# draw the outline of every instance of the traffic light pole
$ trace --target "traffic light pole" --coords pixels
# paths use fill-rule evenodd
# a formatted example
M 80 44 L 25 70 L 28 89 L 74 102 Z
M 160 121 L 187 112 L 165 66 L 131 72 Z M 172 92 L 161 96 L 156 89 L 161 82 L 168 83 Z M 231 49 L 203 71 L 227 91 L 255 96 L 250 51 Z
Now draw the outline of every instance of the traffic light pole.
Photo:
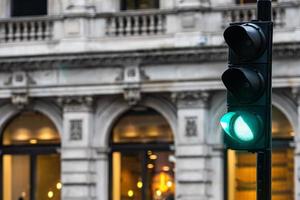
M 269 127 L 269 133 L 264 133 L 268 135 L 269 135 L 270 145 L 268 148 L 258 152 L 257 155 L 257 200 L 271 200 L 272 198 L 271 185 L 272 187 L 272 177 L 271 173 L 272 169 L 272 150 L 271 127 Z M 257 17 L 259 21 L 271 21 L 272 12 L 271 1 L 272 0 L 258 0 L 257 5 Z

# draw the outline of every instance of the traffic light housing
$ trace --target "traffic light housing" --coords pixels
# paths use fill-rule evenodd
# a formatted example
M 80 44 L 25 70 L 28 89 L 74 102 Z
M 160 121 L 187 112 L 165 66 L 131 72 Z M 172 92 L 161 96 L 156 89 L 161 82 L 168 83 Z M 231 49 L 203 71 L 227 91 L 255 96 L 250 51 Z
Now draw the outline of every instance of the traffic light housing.
M 240 150 L 246 150 L 254 152 L 265 149 L 270 147 L 271 129 L 271 77 L 272 43 L 272 30 L 273 24 L 269 21 L 252 21 L 244 23 L 232 23 L 224 32 L 224 38 L 229 48 L 228 69 L 222 74 L 222 80 L 227 90 L 227 102 L 228 112 L 221 117 L 220 121 L 224 134 L 224 144 L 227 149 Z

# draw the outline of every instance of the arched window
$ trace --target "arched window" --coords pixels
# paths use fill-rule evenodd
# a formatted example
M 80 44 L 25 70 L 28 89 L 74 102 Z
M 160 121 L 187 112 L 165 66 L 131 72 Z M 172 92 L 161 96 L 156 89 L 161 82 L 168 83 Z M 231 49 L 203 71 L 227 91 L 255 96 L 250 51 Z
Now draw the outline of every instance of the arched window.
M 36 112 L 23 112 L 11 120 L 6 126 L 1 135 L 1 139 L 2 144 L 0 147 L 0 164 L 1 168 L 0 174 L 1 178 L 0 197 L 1 200 L 38 200 L 47 199 L 60 200 L 60 191 L 61 187 L 60 176 L 60 155 L 57 153 L 60 148 L 60 138 L 57 130 L 53 123 L 47 117 L 40 113 Z
M 175 187 L 174 176 L 174 166 L 175 158 L 172 150 L 173 136 L 171 129 L 168 123 L 160 114 L 153 110 L 141 107 L 128 112 L 119 119 L 112 130 L 111 145 L 112 152 L 111 154 L 110 195 L 112 200 L 131 200 L 135 199 L 142 200 L 168 200 L 174 198 L 174 191 Z
M 16 16 L 30 16 L 43 15 L 47 15 L 47 0 L 11 0 L 11 16 L 15 17 Z
M 294 200 L 294 149 L 289 145 L 293 140 L 294 132 L 290 123 L 288 120 L 280 110 L 273 106 L 272 109 L 272 200 Z M 256 199 L 256 154 L 244 152 L 238 152 L 229 150 L 227 154 L 228 158 L 227 168 L 228 182 L 227 190 L 228 194 L 228 200 L 251 200 Z

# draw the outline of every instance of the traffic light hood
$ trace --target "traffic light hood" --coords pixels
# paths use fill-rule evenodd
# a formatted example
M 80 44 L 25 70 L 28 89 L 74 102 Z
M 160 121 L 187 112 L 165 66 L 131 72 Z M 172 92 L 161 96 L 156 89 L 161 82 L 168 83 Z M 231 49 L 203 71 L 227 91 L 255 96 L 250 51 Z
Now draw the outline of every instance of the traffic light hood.
M 244 23 L 246 24 L 238 25 L 232 25 L 227 28 L 224 32 L 224 38 L 226 42 L 228 45 L 241 60 L 245 60 L 245 61 L 254 59 L 259 57 L 264 51 L 266 47 L 266 39 L 264 34 L 260 28 L 256 25 L 252 23 Z

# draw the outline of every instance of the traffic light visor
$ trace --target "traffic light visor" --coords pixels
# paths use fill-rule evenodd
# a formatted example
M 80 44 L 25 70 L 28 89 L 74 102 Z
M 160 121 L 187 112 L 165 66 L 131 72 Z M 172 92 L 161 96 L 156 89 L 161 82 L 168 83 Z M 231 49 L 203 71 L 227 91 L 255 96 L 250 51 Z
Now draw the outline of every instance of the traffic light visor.
M 249 23 L 245 23 L 247 24 L 229 26 L 225 31 L 223 35 L 225 40 L 228 45 L 241 60 L 249 60 L 254 59 L 258 57 L 262 54 L 266 47 L 266 41 L 265 36 L 261 29 L 257 26 L 255 24 Z
M 230 136 L 233 140 L 240 142 L 238 143 L 251 142 L 255 142 L 261 135 L 261 131 L 262 123 L 260 119 L 257 115 L 248 112 L 244 112 L 243 111 L 239 112 L 229 112 L 222 116 L 220 120 L 221 127 L 222 127 L 226 134 Z

